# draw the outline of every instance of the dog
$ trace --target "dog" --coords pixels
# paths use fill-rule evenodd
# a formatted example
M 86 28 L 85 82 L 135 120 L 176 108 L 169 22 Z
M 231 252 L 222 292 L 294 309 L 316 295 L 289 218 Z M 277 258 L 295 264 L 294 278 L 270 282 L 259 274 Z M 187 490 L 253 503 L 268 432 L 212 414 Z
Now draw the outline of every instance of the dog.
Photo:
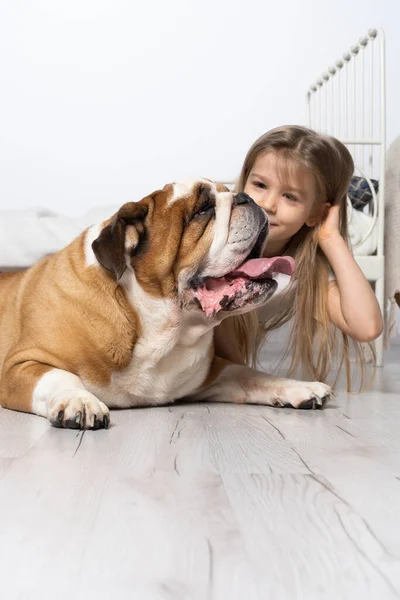
M 25 271 L 0 274 L 0 400 L 3 407 L 47 417 L 54 426 L 79 429 L 108 428 L 110 421 L 109 409 L 164 405 L 178 400 L 234 402 L 298 408 L 320 408 L 332 394 L 331 388 L 323 383 L 281 379 L 214 356 L 213 329 L 227 317 L 256 309 L 269 300 L 277 288 L 275 273 L 293 274 L 293 261 L 290 257 L 262 258 L 268 234 L 267 214 L 245 193 L 234 194 L 224 186 L 202 179 L 170 184 L 137 202 L 125 203 L 116 214 L 101 224 L 90 227 L 58 253 L 46 257 Z

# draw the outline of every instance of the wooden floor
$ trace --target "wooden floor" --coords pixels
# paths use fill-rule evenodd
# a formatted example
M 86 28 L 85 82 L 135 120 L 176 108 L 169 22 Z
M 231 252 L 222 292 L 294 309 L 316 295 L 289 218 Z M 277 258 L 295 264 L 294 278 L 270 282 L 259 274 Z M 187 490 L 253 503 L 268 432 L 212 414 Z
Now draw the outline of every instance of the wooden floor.
M 325 410 L 313 412 L 258 407 L 203 404 L 113 412 L 109 431 L 81 432 L 53 429 L 45 419 L 4 410 L 0 411 L 0 597 L 5 600 L 104 600 L 177 600 L 384 599 L 400 598 L 400 346 L 394 347 L 374 383 L 374 390 L 357 397 L 341 393 Z

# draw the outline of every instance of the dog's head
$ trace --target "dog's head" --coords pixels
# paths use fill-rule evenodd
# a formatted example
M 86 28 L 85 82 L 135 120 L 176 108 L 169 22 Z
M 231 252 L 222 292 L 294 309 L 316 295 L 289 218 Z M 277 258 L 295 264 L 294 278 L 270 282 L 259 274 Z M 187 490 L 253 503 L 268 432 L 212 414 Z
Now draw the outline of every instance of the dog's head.
M 175 299 L 180 307 L 192 311 L 201 311 L 208 319 L 215 318 L 219 320 L 233 313 L 243 313 L 263 304 L 272 296 L 277 287 L 273 274 L 282 273 L 292 274 L 294 266 L 291 258 L 279 257 L 271 259 L 261 258 L 268 234 L 268 221 L 266 213 L 245 193 L 233 194 L 225 186 L 202 179 L 194 181 L 170 184 L 137 202 L 124 204 L 115 216 L 105 223 L 99 236 L 92 244 L 93 251 L 100 265 L 122 284 L 128 278 L 134 278 L 138 285 L 150 296 Z

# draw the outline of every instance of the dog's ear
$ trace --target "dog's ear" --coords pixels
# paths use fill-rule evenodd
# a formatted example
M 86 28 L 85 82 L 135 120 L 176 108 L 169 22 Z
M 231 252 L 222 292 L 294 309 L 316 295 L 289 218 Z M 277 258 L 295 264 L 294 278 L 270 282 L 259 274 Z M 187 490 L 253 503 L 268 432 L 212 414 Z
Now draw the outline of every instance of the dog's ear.
M 144 221 L 148 213 L 148 204 L 143 201 L 135 203 L 131 202 L 122 206 L 110 224 L 103 228 L 99 236 L 92 244 L 92 248 L 96 258 L 103 268 L 112 273 L 118 281 L 126 269 L 126 254 L 132 256 L 138 249 L 144 237 L 145 231 Z

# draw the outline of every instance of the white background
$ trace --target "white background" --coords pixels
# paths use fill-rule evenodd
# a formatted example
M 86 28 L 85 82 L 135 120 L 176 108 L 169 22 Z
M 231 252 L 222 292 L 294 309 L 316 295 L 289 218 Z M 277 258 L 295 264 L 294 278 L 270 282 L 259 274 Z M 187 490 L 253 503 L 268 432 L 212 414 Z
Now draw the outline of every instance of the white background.
M 261 134 L 274 126 L 291 123 L 306 123 L 305 92 L 312 81 L 371 27 L 384 27 L 387 39 L 388 143 L 400 133 L 400 1 L 340 0 L 331 1 L 295 0 L 145 0 L 0 0 L 0 209 L 44 206 L 69 215 L 80 215 L 91 207 L 137 199 L 174 179 L 202 176 L 227 180 L 236 177 L 248 147 Z

